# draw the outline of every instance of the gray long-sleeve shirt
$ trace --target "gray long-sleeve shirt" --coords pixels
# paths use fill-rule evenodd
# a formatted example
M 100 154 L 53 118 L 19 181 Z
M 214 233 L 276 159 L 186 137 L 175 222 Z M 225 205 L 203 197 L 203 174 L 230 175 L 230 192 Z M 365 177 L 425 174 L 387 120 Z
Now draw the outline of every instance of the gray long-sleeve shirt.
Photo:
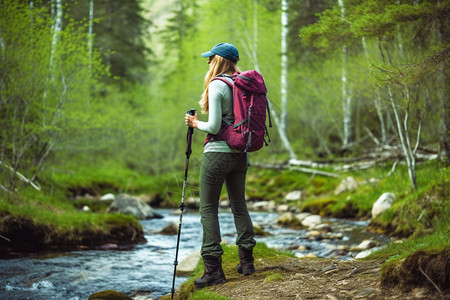
M 234 123 L 232 94 L 231 90 L 227 84 L 219 80 L 214 80 L 209 83 L 208 92 L 209 106 L 208 121 L 198 121 L 198 129 L 205 132 L 213 134 L 217 134 L 221 128 L 222 120 L 223 119 L 230 123 Z M 211 141 L 206 144 L 204 148 L 204 152 L 239 152 L 229 148 L 229 147 L 225 141 Z M 224 77 L 232 83 L 232 76 L 224 75 Z

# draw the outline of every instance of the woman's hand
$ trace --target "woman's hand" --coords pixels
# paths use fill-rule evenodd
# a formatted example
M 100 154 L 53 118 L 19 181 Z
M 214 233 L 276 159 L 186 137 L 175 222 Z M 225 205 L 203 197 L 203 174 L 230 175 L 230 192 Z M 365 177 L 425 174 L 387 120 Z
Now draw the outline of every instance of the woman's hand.
M 198 116 L 196 111 L 194 116 L 187 114 L 185 116 L 185 124 L 189 127 L 193 128 L 197 128 L 198 126 Z

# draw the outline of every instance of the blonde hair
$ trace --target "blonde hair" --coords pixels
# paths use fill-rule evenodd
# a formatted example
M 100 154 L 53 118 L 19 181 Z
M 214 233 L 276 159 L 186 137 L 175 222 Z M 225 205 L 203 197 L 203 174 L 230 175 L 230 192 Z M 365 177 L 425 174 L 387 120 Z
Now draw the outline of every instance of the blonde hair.
M 233 74 L 236 72 L 240 73 L 239 68 L 230 60 L 216 54 L 211 61 L 209 70 L 206 74 L 204 84 L 204 91 L 201 98 L 199 102 L 201 109 L 202 113 L 207 113 L 209 109 L 208 88 L 209 84 L 217 75 L 224 74 Z

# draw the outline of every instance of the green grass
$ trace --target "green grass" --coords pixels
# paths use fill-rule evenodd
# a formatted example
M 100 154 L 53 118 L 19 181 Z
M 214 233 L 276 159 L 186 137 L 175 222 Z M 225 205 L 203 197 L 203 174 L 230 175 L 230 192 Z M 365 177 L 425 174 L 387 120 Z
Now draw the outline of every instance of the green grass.
M 206 300 L 204 299 L 213 300 L 233 300 L 230 298 L 221 296 L 213 292 L 209 291 L 206 289 L 201 289 L 193 294 L 193 295 L 189 297 L 189 300 Z
M 196 268 L 187 281 L 180 286 L 177 293 L 181 299 L 203 299 L 210 299 L 208 298 L 201 298 L 200 296 L 204 291 L 208 291 L 208 288 L 204 289 L 196 290 L 194 284 L 194 279 L 203 276 L 204 269 L 202 260 L 201 259 Z M 257 243 L 253 250 L 254 257 L 260 259 L 269 259 L 275 262 L 284 260 L 288 257 L 296 257 L 292 252 L 276 250 L 268 247 L 263 243 Z M 239 263 L 238 254 L 238 246 L 222 245 L 224 252 L 222 259 L 222 267 L 225 273 L 230 274 L 236 273 L 235 269 L 237 264 Z M 268 280 L 279 280 L 278 276 Z M 268 273 L 267 276 L 270 277 L 273 273 Z M 193 297 L 198 297 L 200 298 L 191 298 Z M 210 298 L 215 299 L 217 298 Z
M 403 240 L 402 241 L 394 242 L 389 243 L 387 246 L 373 253 L 365 259 L 386 259 L 387 264 L 391 263 L 394 261 L 401 261 L 406 257 L 417 251 L 421 250 L 428 251 L 439 251 L 450 248 L 450 234 L 448 230 L 444 231 L 438 231 L 430 235 L 427 235 L 419 238 Z

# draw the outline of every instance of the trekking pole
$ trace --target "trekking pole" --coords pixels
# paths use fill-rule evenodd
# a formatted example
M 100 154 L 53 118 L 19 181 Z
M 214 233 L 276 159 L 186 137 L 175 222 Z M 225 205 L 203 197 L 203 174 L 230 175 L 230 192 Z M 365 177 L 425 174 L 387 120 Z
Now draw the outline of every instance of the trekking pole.
M 182 195 L 180 207 L 180 215 L 178 233 L 176 251 L 174 263 L 173 262 L 174 266 L 173 279 L 171 293 L 171 298 L 172 300 L 175 292 L 175 287 L 174 289 L 175 284 L 176 270 L 178 263 L 178 255 L 180 239 L 183 213 L 185 206 L 184 201 L 187 179 L 189 163 L 189 159 L 192 152 L 191 148 L 192 136 L 195 130 L 191 127 L 189 127 L 187 133 L 187 145 L 185 153 L 186 157 L 185 172 L 183 186 Z M 190 109 L 187 114 L 194 116 L 196 111 L 195 109 Z

